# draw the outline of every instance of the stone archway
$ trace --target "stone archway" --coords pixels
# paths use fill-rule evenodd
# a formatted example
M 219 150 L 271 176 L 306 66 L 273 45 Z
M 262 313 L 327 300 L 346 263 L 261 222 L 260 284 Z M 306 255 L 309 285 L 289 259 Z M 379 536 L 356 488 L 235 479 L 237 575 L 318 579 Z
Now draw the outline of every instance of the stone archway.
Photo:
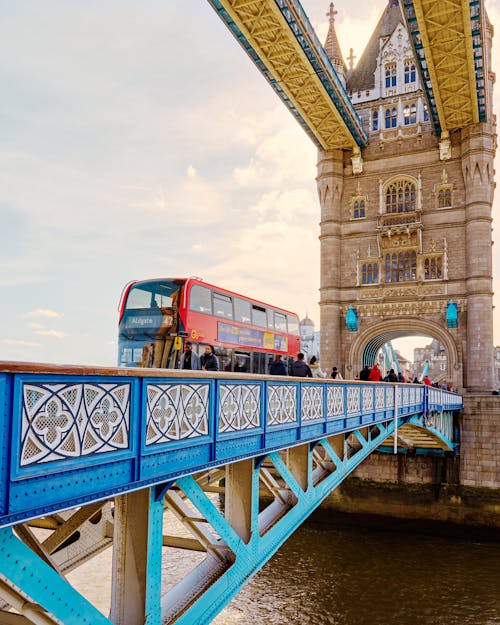
M 415 318 L 403 319 L 377 322 L 359 334 L 349 348 L 347 355 L 347 369 L 354 372 L 359 371 L 368 359 L 367 364 L 372 364 L 379 349 L 389 341 L 410 336 L 424 336 L 436 339 L 445 346 L 448 362 L 448 376 L 452 385 L 460 390 L 463 388 L 463 371 L 461 359 L 459 353 L 459 349 L 453 336 L 449 332 L 433 323 L 422 319 Z

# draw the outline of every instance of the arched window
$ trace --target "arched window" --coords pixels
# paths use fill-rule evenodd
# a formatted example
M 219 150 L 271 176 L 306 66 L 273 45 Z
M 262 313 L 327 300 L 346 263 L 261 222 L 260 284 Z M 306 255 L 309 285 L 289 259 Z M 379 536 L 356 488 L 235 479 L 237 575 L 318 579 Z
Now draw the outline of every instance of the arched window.
M 428 107 L 425 103 L 424 106 L 423 117 L 424 121 L 428 121 L 429 119 Z
M 416 280 L 416 251 L 406 251 L 404 252 L 386 254 L 385 261 L 385 283 L 412 281 Z
M 442 255 L 438 255 L 434 256 L 425 258 L 424 265 L 424 279 L 429 280 L 442 279 L 443 275 L 443 260 Z
M 361 219 L 365 217 L 365 196 L 356 196 L 351 200 L 352 204 L 352 219 Z
M 416 80 L 416 67 L 414 61 L 405 61 L 404 70 L 404 83 L 407 84 L 414 83 Z
M 374 131 L 378 131 L 379 127 L 379 115 L 378 111 L 373 111 L 372 118 L 372 130 Z
M 390 63 L 385 65 L 385 84 L 386 88 L 396 86 L 396 63 Z
M 443 188 L 439 189 L 438 194 L 438 207 L 440 208 L 451 207 L 452 203 L 451 202 L 451 188 L 447 187 L 449 188 Z
M 410 104 L 412 105 L 407 105 L 404 109 L 404 124 L 407 125 L 416 123 L 416 104 Z
M 395 108 L 391 109 L 386 109 L 385 114 L 385 129 L 394 128 L 397 126 L 397 110 L 398 109 Z
M 366 263 L 366 262 L 362 264 L 362 285 L 371 284 L 378 284 L 378 263 Z
M 415 184 L 408 180 L 402 179 L 392 182 L 386 189 L 386 213 L 396 213 L 414 211 L 416 204 L 416 189 Z

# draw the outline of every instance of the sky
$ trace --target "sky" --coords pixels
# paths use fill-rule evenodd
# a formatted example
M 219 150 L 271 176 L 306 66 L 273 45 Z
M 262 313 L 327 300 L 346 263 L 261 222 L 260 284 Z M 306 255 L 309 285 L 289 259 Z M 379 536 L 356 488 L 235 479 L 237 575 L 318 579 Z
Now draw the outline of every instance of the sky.
M 319 230 L 320 210 L 315 183 L 317 150 L 205 0 L 85 0 L 0 0 L 0 285 L 0 360 L 109 365 L 117 363 L 117 307 L 123 286 L 132 279 L 197 275 L 212 283 L 311 317 L 319 328 Z M 336 29 L 345 57 L 352 46 L 358 59 L 386 4 L 386 0 L 336 0 Z M 326 39 L 328 0 L 303 0 L 302 4 L 321 41 Z M 500 0 L 485 1 L 491 21 L 500 25 Z M 494 247 L 495 290 L 500 292 L 500 246 Z M 500 41 L 495 42 L 493 69 L 500 75 Z M 497 192 L 493 215 L 497 216 L 500 196 Z M 499 110 L 500 92 L 497 88 L 494 107 Z M 500 322 L 494 340 L 500 344 Z

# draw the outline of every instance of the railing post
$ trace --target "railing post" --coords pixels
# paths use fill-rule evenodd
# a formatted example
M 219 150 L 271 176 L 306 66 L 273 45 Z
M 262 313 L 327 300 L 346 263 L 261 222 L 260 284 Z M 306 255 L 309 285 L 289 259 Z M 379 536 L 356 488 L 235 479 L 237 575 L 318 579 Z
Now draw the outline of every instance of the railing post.
M 393 438 L 394 442 L 393 449 L 393 453 L 397 455 L 398 441 L 397 443 L 398 431 L 398 387 L 393 386 L 394 390 L 394 433 Z

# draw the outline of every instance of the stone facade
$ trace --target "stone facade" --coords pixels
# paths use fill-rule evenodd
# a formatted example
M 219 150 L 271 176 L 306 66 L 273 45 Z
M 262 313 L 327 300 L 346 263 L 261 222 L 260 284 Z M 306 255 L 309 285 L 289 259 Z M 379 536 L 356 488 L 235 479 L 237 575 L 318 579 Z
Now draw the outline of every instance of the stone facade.
M 495 122 L 484 122 L 451 134 L 449 143 L 436 136 L 426 113 L 425 98 L 403 17 L 397 3 L 390 3 L 358 66 L 347 74 L 347 89 L 369 137 L 369 145 L 361 151 L 362 171 L 353 166 L 352 154 L 340 151 L 319 151 L 317 184 L 321 206 L 321 353 L 324 367 L 339 366 L 345 378 L 354 378 L 365 363 L 371 364 L 378 348 L 391 339 L 414 335 L 431 336 L 445 347 L 448 365 L 448 378 L 453 387 L 471 392 L 490 391 L 498 387 L 494 370 L 492 301 L 491 210 L 494 185 L 493 159 L 496 145 Z M 458 327 L 447 327 L 446 312 L 450 299 L 458 306 Z M 348 331 L 344 317 L 350 305 L 356 310 L 358 322 L 358 331 Z M 485 57 L 488 65 L 491 40 L 487 36 Z

